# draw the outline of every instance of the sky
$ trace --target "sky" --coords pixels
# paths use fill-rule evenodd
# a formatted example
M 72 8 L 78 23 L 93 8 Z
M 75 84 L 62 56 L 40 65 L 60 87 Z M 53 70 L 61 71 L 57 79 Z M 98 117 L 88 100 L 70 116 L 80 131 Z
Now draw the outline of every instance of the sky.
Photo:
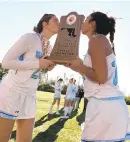
M 43 0 L 39 1 L 29 0 L 28 1 L 24 0 L 23 1 L 17 0 L 9 0 L 11 1 L 5 0 L 0 0 L 0 19 L 1 17 L 0 24 L 0 61 L 1 63 L 2 59 L 13 43 L 15 43 L 18 38 L 22 35 L 29 32 L 32 32 L 33 27 L 38 23 L 43 14 L 48 13 L 53 13 L 59 18 L 64 15 L 66 15 L 70 12 L 75 11 L 79 14 L 83 14 L 86 17 L 94 11 L 100 11 L 106 13 L 108 13 L 108 16 L 112 16 L 117 18 L 116 23 L 116 29 L 115 40 L 114 40 L 117 59 L 118 70 L 119 84 L 120 88 L 128 94 L 130 94 L 130 62 L 129 64 L 130 58 L 130 41 L 129 43 L 130 37 L 129 35 L 130 31 L 130 15 L 129 17 L 130 9 L 130 1 L 114 1 L 110 0 L 108 1 L 106 0 L 102 1 L 97 0 L 93 1 L 83 0 L 76 1 L 78 0 L 56 0 L 58 1 L 54 0 L 53 1 L 49 0 Z M 51 78 L 55 79 L 58 77 L 63 77 L 65 72 L 68 78 L 72 77 L 72 76 L 76 78 L 78 82 L 82 82 L 81 76 L 79 76 L 79 74 L 72 71 L 71 70 L 59 65 L 47 75 Z M 81 35 L 80 40 L 79 52 L 79 56 L 83 59 L 83 56 L 86 54 L 88 46 L 87 48 L 88 39 L 85 35 Z M 52 46 L 53 46 L 55 42 L 56 36 L 55 36 L 50 39 Z M 121 18 L 123 19 L 118 19 Z

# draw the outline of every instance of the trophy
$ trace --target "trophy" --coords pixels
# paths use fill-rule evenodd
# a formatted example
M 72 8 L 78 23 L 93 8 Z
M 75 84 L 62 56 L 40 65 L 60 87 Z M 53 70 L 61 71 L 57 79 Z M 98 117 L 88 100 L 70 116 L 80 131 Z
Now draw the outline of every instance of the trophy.
M 58 64 L 63 64 L 68 62 L 68 61 L 77 59 L 77 58 L 79 55 L 79 43 L 81 31 L 81 27 L 83 22 L 85 18 L 84 15 L 77 15 L 79 14 L 75 12 L 71 12 L 66 16 L 62 16 L 60 20 L 60 24 L 58 34 L 54 46 L 50 55 L 48 58 L 48 59 L 53 61 L 54 62 Z

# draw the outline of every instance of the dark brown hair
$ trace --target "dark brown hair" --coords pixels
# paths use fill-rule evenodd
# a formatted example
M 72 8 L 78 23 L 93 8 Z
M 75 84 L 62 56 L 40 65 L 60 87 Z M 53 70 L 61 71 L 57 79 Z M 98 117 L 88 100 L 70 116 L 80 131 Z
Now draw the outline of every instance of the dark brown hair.
M 35 31 L 33 32 L 40 33 L 41 33 L 43 29 L 42 23 L 44 22 L 48 23 L 50 19 L 54 16 L 56 15 L 53 14 L 44 14 L 38 23 L 37 26 L 35 26 L 33 30 Z
M 63 81 L 63 79 L 61 78 L 59 79 L 57 80 L 59 81 Z
M 115 25 L 116 23 L 114 18 L 110 17 L 109 17 L 105 14 L 101 12 L 93 12 L 90 16 L 93 18 L 89 21 L 92 22 L 90 21 L 95 21 L 96 23 L 96 31 L 94 31 L 98 34 L 101 34 L 106 36 L 106 35 L 110 34 L 110 38 L 109 36 L 110 40 L 111 44 L 112 44 L 112 48 L 115 55 L 114 42 Z

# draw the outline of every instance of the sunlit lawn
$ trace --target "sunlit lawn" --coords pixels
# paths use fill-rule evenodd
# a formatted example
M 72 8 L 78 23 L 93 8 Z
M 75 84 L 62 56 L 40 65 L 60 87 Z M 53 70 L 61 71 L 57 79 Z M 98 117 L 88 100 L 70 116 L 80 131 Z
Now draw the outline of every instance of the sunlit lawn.
M 37 95 L 38 96 L 37 103 L 37 114 L 35 126 L 33 136 L 33 142 L 80 142 L 81 132 L 80 124 L 84 121 L 84 113 L 82 113 L 83 107 L 83 99 L 80 105 L 80 109 L 79 109 L 78 113 L 74 112 L 72 113 L 72 117 L 69 119 L 65 120 L 61 119 L 61 117 L 54 114 L 51 118 L 49 117 L 48 119 L 48 111 L 51 104 L 52 103 L 53 95 L 52 93 L 40 92 L 38 92 Z M 15 142 L 15 135 L 16 137 L 15 128 L 12 134 L 12 140 L 11 138 L 10 142 Z M 64 96 L 62 96 L 60 108 L 62 109 L 63 108 Z M 55 106 L 54 111 L 55 113 L 56 108 Z M 63 114 L 63 112 L 61 109 L 61 114 Z
M 33 136 L 33 142 L 80 142 L 81 132 L 81 128 L 80 126 L 81 124 L 84 120 L 84 115 L 86 115 L 82 112 L 83 108 L 83 100 L 81 101 L 80 108 L 78 112 L 73 112 L 71 118 L 66 120 L 61 119 L 61 117 L 56 115 L 54 112 L 54 114 L 51 118 L 49 117 L 48 119 L 48 111 L 51 104 L 52 103 L 53 95 L 52 93 L 42 92 L 37 92 L 37 97 L 38 95 L 37 102 L 37 114 L 35 126 Z M 12 139 L 8 142 L 15 142 L 15 137 L 16 135 L 15 128 L 12 134 Z M 61 103 L 61 107 L 60 105 L 61 110 L 61 114 L 63 114 L 63 109 L 62 111 L 64 100 L 64 96 L 62 96 Z M 54 111 L 55 113 L 56 108 L 55 106 Z M 129 108 L 130 111 L 130 106 L 128 106 Z M 130 142 L 130 141 L 126 141 L 129 142 Z

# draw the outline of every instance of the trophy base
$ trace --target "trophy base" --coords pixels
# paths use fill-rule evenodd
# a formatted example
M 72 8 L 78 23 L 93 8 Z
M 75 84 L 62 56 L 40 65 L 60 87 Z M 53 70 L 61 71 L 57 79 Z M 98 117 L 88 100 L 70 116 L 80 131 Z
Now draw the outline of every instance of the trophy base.
M 57 64 L 62 65 L 66 64 L 64 63 L 69 63 L 69 61 L 65 60 L 50 60 Z
M 69 63 L 73 60 L 76 60 L 77 58 L 77 57 L 73 59 L 72 58 L 70 59 L 54 59 L 49 56 L 50 57 L 45 58 L 47 59 L 54 62 L 55 63 L 61 65 L 65 65 L 63 64 Z

